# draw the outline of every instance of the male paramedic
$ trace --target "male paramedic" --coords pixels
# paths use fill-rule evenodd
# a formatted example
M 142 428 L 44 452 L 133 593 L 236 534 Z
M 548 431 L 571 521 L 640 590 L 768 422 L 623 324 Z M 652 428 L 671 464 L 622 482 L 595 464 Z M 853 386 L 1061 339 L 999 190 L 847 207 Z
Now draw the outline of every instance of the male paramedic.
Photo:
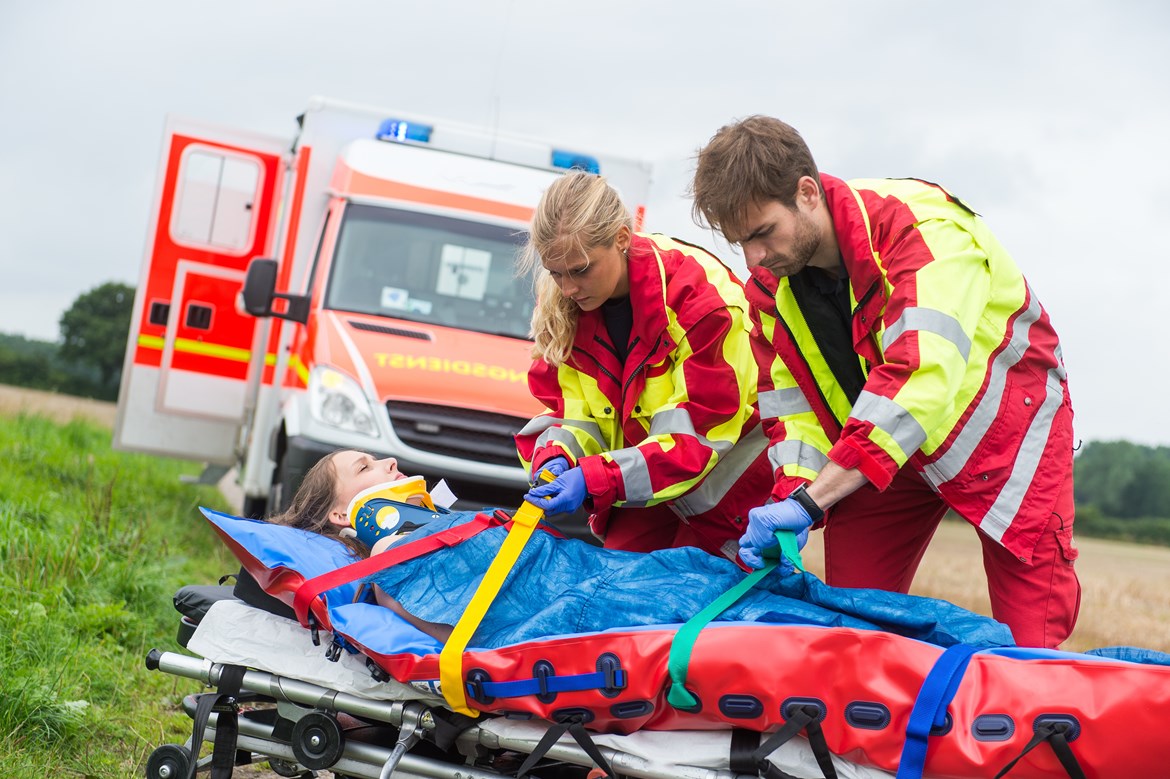
M 1018 645 L 1055 648 L 1068 637 L 1076 622 L 1080 597 L 1073 540 L 1072 413 L 1058 338 L 1043 307 L 1009 255 L 971 208 L 938 185 L 911 179 L 842 180 L 820 173 L 799 132 L 773 117 L 753 116 L 720 129 L 699 153 L 693 187 L 695 216 L 741 247 L 752 276 L 747 288 L 756 357 L 761 367 L 759 406 L 769 438 L 775 480 L 769 503 L 751 510 L 740 552 L 745 562 L 758 568 L 776 529 L 794 530 L 803 545 L 810 527 L 823 525 L 827 583 L 907 592 L 929 541 L 949 508 L 978 528 L 994 617 L 1010 626 Z

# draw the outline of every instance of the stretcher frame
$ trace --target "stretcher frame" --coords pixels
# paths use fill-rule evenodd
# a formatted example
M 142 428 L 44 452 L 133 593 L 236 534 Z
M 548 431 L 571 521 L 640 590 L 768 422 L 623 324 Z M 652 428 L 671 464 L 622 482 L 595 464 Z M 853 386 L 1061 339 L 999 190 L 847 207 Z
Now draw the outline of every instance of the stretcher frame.
M 269 671 L 213 661 L 200 656 L 153 649 L 146 658 L 147 668 L 183 678 L 222 692 L 228 669 L 239 670 L 238 693 L 207 715 L 199 743 L 216 743 L 220 736 L 220 715 L 231 711 L 233 765 L 267 759 L 281 775 L 307 777 L 326 767 L 340 778 L 501 779 L 515 775 L 515 771 L 470 765 L 475 759 L 510 751 L 521 758 L 533 754 L 554 724 L 543 719 L 517 720 L 494 715 L 470 725 L 452 739 L 447 756 L 465 761 L 457 764 L 411 751 L 437 728 L 437 720 L 452 715 L 440 698 L 431 696 L 416 700 L 378 700 Z M 596 747 L 617 776 L 644 779 L 733 779 L 759 775 L 755 766 L 739 771 L 731 769 L 732 730 L 639 732 L 626 735 L 590 733 Z M 365 724 L 390 728 L 373 731 L 376 741 L 346 736 L 337 756 L 328 766 L 306 767 L 300 761 L 294 743 L 296 723 L 306 717 L 335 719 L 338 714 L 359 718 Z M 566 733 L 549 746 L 532 777 L 584 777 L 597 761 Z M 795 738 L 777 747 L 767 758 L 783 778 L 809 779 L 823 776 L 811 747 L 803 738 Z M 185 770 L 206 771 L 212 768 L 213 754 L 194 761 L 172 763 L 166 771 L 158 771 L 169 756 L 199 753 L 194 735 L 184 743 L 163 745 L 154 751 L 147 766 L 147 779 L 182 779 Z M 839 779 L 888 779 L 891 774 L 832 756 Z M 677 761 L 678 750 L 669 747 L 670 742 L 708 748 L 695 765 Z M 297 631 L 304 630 L 294 622 L 237 601 L 231 605 Z M 200 695 L 185 696 L 183 710 L 195 721 Z M 747 752 L 760 742 L 760 734 L 753 733 L 755 740 L 747 745 Z M 322 645 L 321 663 L 328 664 Z

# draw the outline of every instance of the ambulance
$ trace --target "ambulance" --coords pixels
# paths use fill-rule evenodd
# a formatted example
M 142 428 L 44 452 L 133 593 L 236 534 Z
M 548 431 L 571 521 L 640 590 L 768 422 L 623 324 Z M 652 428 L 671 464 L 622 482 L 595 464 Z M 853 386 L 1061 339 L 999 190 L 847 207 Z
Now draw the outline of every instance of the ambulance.
M 346 447 L 397 458 L 403 472 L 446 477 L 457 484 L 521 489 L 526 483 L 511 436 L 542 408 L 527 390 L 533 298 L 531 281 L 515 276 L 514 259 L 539 196 L 558 175 L 574 167 L 602 173 L 615 185 L 641 224 L 651 183 L 649 163 L 589 153 L 426 117 L 315 98 L 299 118 L 296 138 L 274 138 L 169 117 L 122 377 L 113 446 L 205 462 L 202 482 L 217 482 L 233 467 L 244 496 L 244 514 L 257 516 L 286 507 L 305 471 L 327 452 Z

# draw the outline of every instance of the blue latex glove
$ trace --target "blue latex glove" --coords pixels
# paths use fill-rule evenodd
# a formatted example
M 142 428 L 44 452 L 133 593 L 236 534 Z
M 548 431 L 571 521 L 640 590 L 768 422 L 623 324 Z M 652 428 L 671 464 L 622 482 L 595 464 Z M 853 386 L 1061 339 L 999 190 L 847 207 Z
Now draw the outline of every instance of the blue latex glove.
M 764 567 L 763 554 L 765 550 L 779 546 L 774 534 L 778 530 L 788 530 L 797 533 L 797 549 L 802 549 L 807 541 L 809 529 L 813 523 L 809 514 L 797 501 L 790 499 L 751 509 L 748 514 L 748 528 L 739 540 L 740 548 L 739 555 L 743 562 L 755 570 Z
M 537 480 L 541 471 L 547 471 L 555 477 L 559 476 L 569 468 L 569 463 L 566 457 L 558 456 L 544 462 L 544 464 L 532 474 L 529 485 L 535 487 L 545 483 L 545 482 Z
M 583 472 L 580 467 L 574 467 L 567 470 L 551 482 L 531 489 L 525 496 L 525 500 L 544 509 L 545 513 L 549 515 L 573 512 L 581 506 L 588 495 Z

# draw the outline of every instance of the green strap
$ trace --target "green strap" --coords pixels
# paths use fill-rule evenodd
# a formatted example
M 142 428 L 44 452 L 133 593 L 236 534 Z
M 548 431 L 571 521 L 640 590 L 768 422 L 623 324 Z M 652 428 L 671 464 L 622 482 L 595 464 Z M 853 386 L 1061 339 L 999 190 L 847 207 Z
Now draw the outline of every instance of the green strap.
M 791 531 L 781 531 L 777 530 L 775 534 L 779 544 L 779 550 L 782 557 L 788 559 L 793 565 L 796 571 L 805 572 L 805 568 L 803 567 L 801 555 L 797 543 L 797 537 L 795 532 Z
M 778 565 L 780 561 L 778 557 L 765 563 L 764 567 L 751 573 L 726 591 L 682 626 L 677 632 L 672 642 L 668 662 L 668 670 L 671 682 L 666 701 L 675 708 L 685 710 L 696 710 L 700 703 L 685 687 L 691 655 L 699 633 L 708 623 L 739 600 Z M 794 532 L 779 530 L 775 534 L 779 543 L 779 552 L 793 563 L 796 570 L 804 571 Z

